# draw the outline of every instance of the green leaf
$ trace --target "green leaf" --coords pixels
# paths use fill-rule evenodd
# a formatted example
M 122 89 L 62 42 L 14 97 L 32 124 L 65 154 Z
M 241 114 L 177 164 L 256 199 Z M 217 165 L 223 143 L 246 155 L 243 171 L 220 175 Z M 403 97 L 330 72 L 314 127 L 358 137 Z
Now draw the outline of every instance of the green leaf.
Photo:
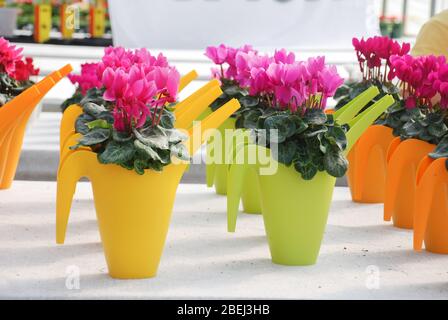
M 159 155 L 154 149 L 147 145 L 143 143 L 139 140 L 135 140 L 134 142 L 134 146 L 148 157 L 153 160 L 163 162 L 161 157 Z
M 446 133 L 448 129 L 446 125 L 442 122 L 443 123 L 430 124 L 428 127 L 428 133 L 436 138 L 441 138 Z
M 249 110 L 246 112 L 244 112 L 242 116 L 244 120 L 243 124 L 244 128 L 249 129 L 253 129 L 257 128 L 257 124 L 259 119 L 263 112 L 257 109 L 256 109 L 254 110 Z
M 448 135 L 441 139 L 441 140 L 434 151 L 428 154 L 430 155 L 427 155 L 433 159 L 437 159 L 441 158 L 448 157 Z
M 79 141 L 79 144 L 83 146 L 91 146 L 99 144 L 108 140 L 111 135 L 111 129 L 95 128 L 90 131 L 84 135 L 82 137 Z
M 292 136 L 295 132 L 296 128 L 295 124 L 291 118 L 286 114 L 279 114 L 267 118 L 264 122 L 265 129 L 268 131 L 267 134 L 270 134 L 269 130 L 277 130 L 278 135 L 276 140 L 272 142 L 280 143 L 284 142 L 287 138 Z M 272 139 L 274 138 L 269 137 Z
M 145 173 L 145 169 L 149 168 L 148 167 L 148 162 L 147 160 L 139 159 L 135 159 L 133 165 L 134 165 L 134 169 L 137 174 L 142 175 Z
M 121 143 L 112 140 L 107 144 L 105 149 L 102 153 L 98 154 L 98 159 L 100 163 L 105 164 L 117 164 L 122 165 L 129 161 L 134 157 L 135 151 L 134 147 L 132 143 L 133 142 Z
M 327 150 L 327 151 L 324 156 L 324 166 L 327 173 L 334 177 L 335 177 L 339 178 L 344 176 L 348 168 L 348 163 L 347 159 L 343 156 L 342 152 L 340 152 L 336 150 Z
M 303 163 L 296 162 L 294 165 L 296 171 L 300 173 L 302 178 L 305 180 L 312 180 L 315 176 L 317 174 L 318 170 L 317 166 L 316 166 L 311 163 L 301 164 Z
M 169 144 L 176 144 L 180 142 L 185 141 L 188 139 L 188 136 L 179 130 L 177 129 L 163 129 L 168 138 Z
M 291 118 L 294 123 L 296 127 L 295 134 L 299 134 L 303 132 L 308 129 L 308 124 L 303 121 L 298 115 L 291 115 Z
M 239 101 L 242 107 L 249 108 L 251 108 L 257 106 L 259 103 L 259 99 L 258 97 L 250 96 L 244 96 L 240 98 Z
M 278 145 L 277 146 L 277 154 L 273 153 L 274 158 L 279 162 L 289 166 L 291 165 L 296 155 L 297 150 L 296 143 L 290 140 L 285 142 Z M 271 150 L 273 146 L 271 144 Z
M 87 125 L 87 123 L 88 123 L 95 120 L 95 118 L 88 114 L 84 113 L 83 113 L 76 119 L 75 124 L 75 131 L 84 135 L 88 133 L 90 130 Z
M 327 117 L 323 110 L 319 109 L 308 109 L 305 114 L 304 119 L 305 122 L 310 125 L 321 125 L 326 123 L 327 119 Z
M 169 149 L 169 139 L 167 135 L 163 129 L 157 126 L 158 127 L 151 127 L 139 129 L 132 129 L 137 139 L 144 144 L 150 147 L 166 150 Z
M 223 92 L 229 96 L 234 97 L 232 96 L 241 95 L 246 95 L 247 93 L 248 92 L 237 85 L 231 85 L 231 86 L 223 88 Z
M 132 140 L 133 136 L 129 133 L 127 132 L 122 132 L 114 130 L 112 132 L 112 139 L 116 141 L 117 142 L 127 142 L 131 140 Z
M 343 151 L 347 148 L 347 141 L 346 134 L 342 128 L 340 127 L 335 126 L 333 127 L 329 127 L 327 132 L 324 135 L 327 140 L 333 145 L 337 145 L 340 150 Z
M 86 123 L 87 126 L 90 130 L 95 128 L 110 129 L 112 128 L 112 125 L 105 120 L 101 119 L 99 119 Z
M 107 109 L 102 105 L 97 104 L 92 102 L 88 102 L 83 105 L 83 108 L 84 112 L 96 118 L 102 113 L 105 112 L 107 112 Z
M 319 135 L 328 131 L 328 127 L 327 127 L 323 125 L 318 125 L 320 126 L 310 127 L 303 133 L 303 135 L 304 137 L 309 138 L 317 137 Z
M 167 129 L 171 129 L 174 128 L 175 120 L 175 118 L 174 113 L 171 112 L 165 109 L 164 110 L 161 117 L 160 126 Z

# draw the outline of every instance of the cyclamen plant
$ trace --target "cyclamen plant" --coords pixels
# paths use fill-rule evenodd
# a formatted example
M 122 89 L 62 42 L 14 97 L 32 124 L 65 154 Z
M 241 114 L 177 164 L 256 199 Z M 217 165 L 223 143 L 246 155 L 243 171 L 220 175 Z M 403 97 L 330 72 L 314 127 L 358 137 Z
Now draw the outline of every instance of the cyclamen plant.
M 325 171 L 332 176 L 339 177 L 343 176 L 347 169 L 347 161 L 342 153 L 347 147 L 345 128 L 335 123 L 332 115 L 327 115 L 324 111 L 327 104 L 327 99 L 333 96 L 343 80 L 338 74 L 335 67 L 326 65 L 324 57 L 312 58 L 305 62 L 297 61 L 294 54 L 283 49 L 276 51 L 273 56 L 260 54 L 247 45 L 238 50 L 221 45 L 217 47 L 208 47 L 205 54 L 221 67 L 213 71 L 214 76 L 221 80 L 224 93 L 215 104 L 219 105 L 234 96 L 239 100 L 242 107 L 235 115 L 237 128 L 253 129 L 254 142 L 269 147 L 276 143 L 278 152 L 272 155 L 280 162 L 288 166 L 294 165 L 295 170 L 300 173 L 303 179 L 310 180 L 320 171 Z M 276 137 L 269 136 L 270 130 L 276 130 Z
M 18 48 L 5 39 L 0 36 L 0 107 L 4 105 L 35 83 L 31 79 L 32 76 L 37 76 L 40 69 L 36 69 L 33 64 L 33 59 L 28 57 L 24 58 L 22 54 L 23 48 Z
M 62 112 L 71 105 L 74 104 L 79 104 L 86 95 L 90 97 L 95 96 L 100 99 L 103 93 L 100 89 L 102 85 L 97 72 L 98 67 L 98 63 L 86 63 L 81 65 L 81 74 L 70 74 L 68 77 L 72 84 L 76 85 L 76 89 L 74 94 L 69 98 L 64 101 L 61 105 Z
M 141 49 L 133 51 L 119 47 L 115 48 L 110 47 L 105 50 L 105 54 L 100 63 L 84 66 L 84 71 L 79 78 L 72 77 L 79 85 L 78 89 L 83 97 L 80 103 L 84 111 L 76 121 L 76 131 L 83 135 L 78 144 L 71 148 L 88 147 L 93 151 L 97 153 L 99 162 L 105 164 L 116 164 L 130 170 L 134 170 L 139 174 L 144 174 L 145 169 L 161 171 L 163 167 L 171 163 L 171 155 L 184 160 L 189 160 L 188 152 L 183 142 L 188 138 L 174 127 L 175 116 L 167 105 L 176 102 L 180 76 L 177 70 L 168 64 L 167 59 L 163 55 L 153 56 L 145 49 Z
M 418 57 L 414 57 L 407 55 L 401 57 L 393 56 L 390 59 L 391 68 L 390 77 L 395 77 L 400 80 L 400 86 L 403 97 L 404 105 L 407 110 L 409 115 L 400 135 L 402 139 L 415 138 L 435 144 L 437 144 L 446 133 L 448 129 L 445 123 L 447 104 L 446 97 L 441 100 L 435 98 L 439 95 L 443 97 L 444 93 L 444 89 L 448 83 L 445 83 L 445 74 L 447 66 L 444 56 L 437 57 L 432 55 Z
M 362 75 L 362 80 L 345 84 L 335 93 L 335 99 L 339 101 L 334 109 L 338 109 L 353 99 L 374 84 L 379 89 L 380 94 L 365 107 L 362 111 L 369 107 L 379 99 L 388 94 L 392 95 L 396 102 L 377 120 L 376 124 L 381 124 L 392 128 L 395 136 L 399 136 L 402 127 L 409 117 L 404 107 L 403 102 L 400 96 L 400 90 L 396 83 L 395 79 L 391 72 L 391 66 L 390 57 L 395 56 L 401 57 L 409 53 L 411 44 L 407 43 L 400 44 L 388 37 L 372 37 L 367 39 L 361 38 L 362 39 L 353 38 L 352 43 L 355 50 L 360 71 Z

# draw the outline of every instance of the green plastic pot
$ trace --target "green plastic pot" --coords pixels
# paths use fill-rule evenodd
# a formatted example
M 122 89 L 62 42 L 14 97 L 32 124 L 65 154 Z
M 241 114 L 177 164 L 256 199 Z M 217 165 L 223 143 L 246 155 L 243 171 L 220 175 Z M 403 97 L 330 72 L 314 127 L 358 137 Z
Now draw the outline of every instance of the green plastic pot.
M 238 149 L 236 157 L 245 157 L 241 159 L 248 159 L 248 155 L 256 151 L 258 155 L 256 163 L 252 164 L 235 164 L 230 166 L 228 182 L 229 186 L 227 199 L 228 227 L 229 232 L 235 232 L 239 201 L 242 193 L 244 173 L 249 169 L 254 170 L 258 177 L 262 212 L 272 260 L 275 264 L 298 266 L 311 265 L 316 263 L 326 225 L 336 179 L 325 172 L 319 172 L 313 180 L 306 181 L 293 169 L 277 162 L 270 156 L 270 150 L 260 146 L 248 144 Z M 346 155 L 365 130 L 390 106 L 394 103 L 392 96 L 388 95 L 384 97 L 367 110 L 355 117 L 358 112 L 372 99 L 378 94 L 378 89 L 371 88 L 364 92 L 362 96 L 336 112 L 335 117 L 340 124 L 350 124 L 350 129 L 347 134 L 348 144 Z M 261 170 L 268 166 L 279 167 L 273 175 L 263 175 Z
M 213 138 L 210 138 L 207 144 L 206 179 L 208 188 L 215 187 L 215 192 L 220 195 L 227 195 L 227 187 L 228 171 L 229 167 L 228 162 L 221 159 L 222 164 L 216 164 L 211 161 L 211 152 L 215 147 Z M 261 209 L 257 178 L 256 172 L 248 171 L 245 175 L 243 181 L 242 198 L 243 212 L 251 214 L 261 214 Z M 228 118 L 218 130 L 223 137 L 225 137 L 225 131 L 230 129 L 235 130 L 235 118 Z M 227 145 L 225 139 L 222 140 L 221 151 L 224 159 L 228 154 L 233 154 L 236 146 L 234 142 L 230 149 L 226 150 Z M 211 111 L 208 109 L 200 118 L 206 117 Z

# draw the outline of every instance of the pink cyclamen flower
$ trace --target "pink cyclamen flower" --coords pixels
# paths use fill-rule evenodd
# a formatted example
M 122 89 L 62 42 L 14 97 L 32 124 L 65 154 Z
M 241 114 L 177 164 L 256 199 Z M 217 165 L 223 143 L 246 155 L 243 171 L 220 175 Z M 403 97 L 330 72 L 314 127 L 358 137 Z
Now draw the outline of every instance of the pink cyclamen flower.
M 215 64 L 220 65 L 221 65 L 227 61 L 229 55 L 233 55 L 233 53 L 234 49 L 223 44 L 222 44 L 218 46 L 210 46 L 206 48 L 206 50 L 205 55 L 212 60 Z
M 220 66 L 219 70 L 214 68 L 212 70 L 212 76 L 219 79 L 219 78 L 223 77 L 227 79 L 233 80 L 237 74 L 236 59 L 237 54 L 241 52 L 243 53 L 256 52 L 251 46 L 246 44 L 238 48 L 235 48 L 222 44 L 218 46 L 210 46 L 206 48 L 205 56 L 212 60 L 215 64 Z
M 437 86 L 438 74 L 439 68 L 446 64 L 445 57 L 442 56 L 438 57 L 431 55 L 427 56 L 413 57 L 409 55 L 401 56 L 402 57 L 394 55 L 390 59 L 391 72 L 390 70 L 389 78 L 394 77 L 398 78 L 402 82 L 406 97 L 405 101 L 407 108 L 413 108 L 423 106 L 432 107 L 432 99 L 436 94 L 441 85 Z
M 2 37 L 0 37 L 0 72 L 6 72 L 9 76 L 13 77 L 14 75 L 16 62 L 22 60 L 22 53 L 23 49 L 21 48 L 17 49 L 16 46 L 9 44 L 11 43 Z
M 68 75 L 69 80 L 74 84 L 77 84 L 79 89 L 83 95 L 91 88 L 101 88 L 102 84 L 98 76 L 98 63 L 86 63 L 81 65 L 81 72 L 79 75 L 73 74 Z
M 25 81 L 29 80 L 31 76 L 35 76 L 38 75 L 40 70 L 34 67 L 33 60 L 32 58 L 28 57 L 23 60 L 16 61 L 15 66 L 14 78 L 19 81 Z
M 390 57 L 394 55 L 403 56 L 407 54 L 410 50 L 410 44 L 408 43 L 399 44 L 398 42 L 393 40 L 385 36 L 382 37 L 376 36 L 367 39 L 361 38 L 362 39 L 353 38 L 352 43 L 355 49 L 360 69 L 364 76 L 370 79 L 371 77 L 376 78 L 382 74 L 374 71 L 385 65 L 389 66 Z M 386 74 L 384 77 L 392 78 L 391 76 Z M 383 70 L 387 73 L 387 68 Z
M 133 127 L 138 128 L 144 125 L 150 117 L 155 125 L 160 121 L 160 113 L 166 103 L 172 102 L 176 101 L 180 78 L 179 72 L 174 68 L 168 65 L 167 59 L 161 54 L 157 56 L 153 56 L 145 49 L 141 49 L 134 51 L 126 50 L 122 48 L 108 48 L 102 60 L 98 66 L 105 69 L 96 73 L 101 75 L 101 83 L 105 90 L 103 98 L 107 101 L 115 102 L 115 106 L 113 111 L 114 119 L 114 127 L 119 131 L 129 130 Z M 120 56 L 124 61 L 117 61 Z

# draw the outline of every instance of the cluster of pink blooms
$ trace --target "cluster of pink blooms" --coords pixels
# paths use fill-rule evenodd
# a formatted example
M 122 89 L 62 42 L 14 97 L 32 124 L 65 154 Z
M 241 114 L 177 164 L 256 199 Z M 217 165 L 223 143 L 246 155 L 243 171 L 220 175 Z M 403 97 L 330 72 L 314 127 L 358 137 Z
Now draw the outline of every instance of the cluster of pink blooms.
M 110 47 L 105 49 L 105 53 L 100 63 L 83 65 L 81 74 L 71 76 L 72 82 L 77 83 L 83 92 L 94 87 L 106 89 L 103 98 L 107 101 L 114 102 L 113 116 L 115 129 L 119 131 L 127 131 L 133 127 L 138 128 L 144 125 L 149 118 L 154 126 L 160 122 L 161 115 L 165 104 L 176 101 L 180 78 L 178 71 L 173 67 L 169 65 L 167 59 L 161 54 L 153 57 L 147 49 L 127 50 L 121 47 Z
M 237 49 L 221 45 L 217 47 L 207 47 L 205 55 L 221 67 L 221 71 L 212 71 L 215 77 L 233 80 L 240 86 L 247 89 L 250 95 L 264 97 L 271 107 L 288 108 L 293 112 L 307 108 L 325 108 L 327 99 L 333 96 L 338 87 L 344 82 L 337 72 L 336 67 L 326 65 L 324 57 L 311 58 L 306 61 L 297 61 L 294 54 L 283 49 L 275 51 L 273 56 L 260 54 L 247 45 Z M 223 65 L 229 66 L 225 71 Z
M 405 56 L 392 56 L 390 59 L 391 70 L 389 76 L 390 80 L 395 77 L 401 81 L 402 90 L 405 98 L 405 104 L 407 108 L 412 108 L 426 106 L 432 109 L 433 105 L 432 100 L 438 93 L 442 96 L 442 100 L 440 104 L 441 108 L 447 108 L 448 88 L 448 67 L 444 56 L 435 57 L 434 55 L 415 57 L 406 54 Z
M 365 39 L 361 38 L 362 39 L 353 38 L 352 43 L 355 49 L 360 69 L 364 79 L 377 79 L 385 81 L 388 78 L 387 71 L 390 67 L 390 56 L 403 56 L 409 53 L 410 49 L 410 43 L 403 43 L 402 45 L 386 36 L 380 37 L 381 36 L 376 36 Z M 382 68 L 384 65 L 384 73 L 382 73 Z
M 38 75 L 39 70 L 34 67 L 32 58 L 24 58 L 22 55 L 22 48 L 17 48 L 4 38 L 0 37 L 0 71 L 8 74 L 12 78 L 19 81 L 24 81 L 29 80 L 31 76 Z
M 77 84 L 79 89 L 84 96 L 89 89 L 96 88 L 101 88 L 102 84 L 98 76 L 98 63 L 86 63 L 81 65 L 81 74 L 72 74 L 68 75 L 69 80 L 74 84 Z

